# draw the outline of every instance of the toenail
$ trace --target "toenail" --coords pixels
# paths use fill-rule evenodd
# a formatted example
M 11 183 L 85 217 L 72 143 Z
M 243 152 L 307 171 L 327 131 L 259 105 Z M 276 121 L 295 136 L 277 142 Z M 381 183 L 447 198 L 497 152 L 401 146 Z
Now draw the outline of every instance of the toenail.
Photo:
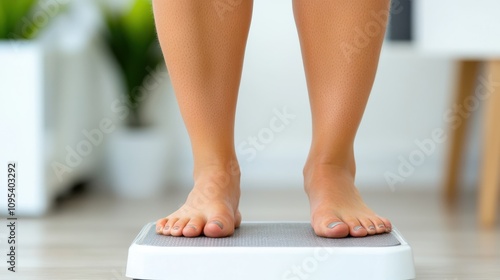
M 355 232 L 356 231 L 360 230 L 364 227 L 361 226 L 357 226 L 353 228 Z
M 378 227 L 380 228 L 384 228 L 386 226 L 383 224 L 379 224 Z
M 375 231 L 375 226 L 372 225 L 368 227 L 368 229 L 373 231 L 374 229 Z
M 215 224 L 221 228 L 219 229 L 223 229 L 223 224 L 219 221 L 212 221 L 211 223 Z
M 391 228 L 386 228 L 386 232 L 390 232 L 391 230 Z
M 165 226 L 164 229 L 165 232 L 167 230 L 171 227 L 169 226 Z
M 188 225 L 185 227 L 196 229 L 196 226 L 192 225 Z
M 156 229 L 157 232 L 161 232 L 162 231 L 162 227 L 161 226 L 157 226 Z
M 180 227 L 179 226 L 175 226 L 171 229 L 175 231 L 176 231 L 180 229 Z
M 343 224 L 343 222 L 334 222 L 330 223 L 327 227 L 331 229 L 332 229 L 337 226 L 341 224 Z

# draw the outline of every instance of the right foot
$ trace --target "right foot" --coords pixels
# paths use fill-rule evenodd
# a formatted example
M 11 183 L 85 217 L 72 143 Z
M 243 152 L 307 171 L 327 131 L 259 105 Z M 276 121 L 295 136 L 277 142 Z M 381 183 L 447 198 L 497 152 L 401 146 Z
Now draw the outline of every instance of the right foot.
M 203 235 L 210 237 L 224 237 L 232 235 L 241 222 L 241 215 L 238 208 L 240 193 L 239 185 L 240 175 L 238 165 L 230 165 L 234 168 L 224 168 L 211 166 L 204 168 L 195 175 L 195 184 L 186 201 L 178 210 L 164 218 L 160 219 L 156 222 L 156 233 L 165 235 L 193 237 Z

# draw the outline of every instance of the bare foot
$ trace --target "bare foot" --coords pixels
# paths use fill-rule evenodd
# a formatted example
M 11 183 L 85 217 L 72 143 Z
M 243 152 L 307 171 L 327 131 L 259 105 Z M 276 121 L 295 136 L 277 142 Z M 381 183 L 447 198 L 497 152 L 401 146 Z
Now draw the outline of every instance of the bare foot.
M 186 201 L 178 210 L 164 218 L 158 220 L 156 224 L 156 230 L 158 234 L 177 236 L 195 237 L 203 234 L 209 237 L 224 237 L 232 235 L 241 222 L 241 215 L 238 208 L 240 193 L 239 183 L 240 177 L 239 168 L 226 168 L 215 166 L 210 166 L 202 169 L 195 176 L 195 184 Z
M 311 224 L 316 234 L 323 237 L 338 238 L 345 237 L 349 235 L 359 237 L 383 233 L 391 231 L 392 226 L 389 220 L 379 216 L 372 211 L 363 201 L 359 193 L 354 184 L 354 173 L 349 170 L 328 164 L 307 164 L 304 173 L 305 190 L 309 198 L 311 210 Z

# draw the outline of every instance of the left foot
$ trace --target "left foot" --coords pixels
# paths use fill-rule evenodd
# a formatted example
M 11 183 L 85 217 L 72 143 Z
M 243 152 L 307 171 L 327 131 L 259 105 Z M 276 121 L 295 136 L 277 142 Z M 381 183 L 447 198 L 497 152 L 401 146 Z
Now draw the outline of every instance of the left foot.
M 307 164 L 304 173 L 305 190 L 309 198 L 311 210 L 311 224 L 316 234 L 323 237 L 338 238 L 349 236 L 360 237 L 388 232 L 391 231 L 392 226 L 389 220 L 379 216 L 372 211 L 363 201 L 357 189 L 354 184 L 354 174 L 347 169 L 332 165 L 323 163 L 321 164 Z

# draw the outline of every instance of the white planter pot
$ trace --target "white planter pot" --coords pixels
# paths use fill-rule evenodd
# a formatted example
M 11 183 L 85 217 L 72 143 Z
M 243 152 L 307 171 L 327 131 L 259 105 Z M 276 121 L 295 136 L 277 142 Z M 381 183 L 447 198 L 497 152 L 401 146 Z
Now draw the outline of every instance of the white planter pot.
M 48 193 L 45 187 L 44 160 L 44 110 L 43 106 L 44 98 L 44 51 L 43 46 L 36 42 L 2 41 L 0 46 L 0 129 L 2 137 L 0 137 L 0 146 L 2 150 L 0 154 L 1 172 L 7 172 L 7 161 L 17 161 L 16 187 L 18 200 L 17 201 L 16 214 L 35 214 L 46 211 L 48 205 L 47 201 Z M 4 212 L 7 207 L 7 191 L 5 186 L 5 191 L 0 192 L 0 207 Z
M 164 188 L 166 184 L 167 175 L 167 167 L 169 155 L 169 147 L 166 135 L 159 130 L 148 128 L 142 129 L 122 129 L 117 131 L 110 136 L 108 150 L 108 172 L 111 186 L 114 193 L 122 197 L 131 198 L 147 198 L 152 197 L 160 193 Z
M 85 95 L 87 87 L 82 86 L 62 87 L 65 81 L 78 81 L 80 85 L 85 85 L 88 81 L 84 66 L 80 67 L 69 66 L 71 64 L 80 66 L 85 57 L 87 49 L 85 45 L 69 54 L 42 40 L 35 41 L 0 41 L 0 130 L 3 136 L 0 140 L 1 151 L 0 162 L 17 161 L 19 166 L 17 193 L 18 198 L 17 215 L 41 215 L 49 209 L 54 198 L 65 191 L 75 182 L 91 173 L 93 159 L 98 153 L 88 156 L 81 165 L 68 167 L 65 159 L 67 154 L 66 147 L 73 147 L 85 137 L 81 134 L 81 128 L 92 128 L 92 116 L 89 112 L 77 114 L 75 109 L 82 108 L 83 103 L 100 102 Z M 4 205 L 6 192 L 0 192 L 0 208 L 5 209 Z M 64 73 L 64 82 L 55 79 L 56 75 L 59 79 Z M 59 172 L 54 172 L 54 164 L 58 164 Z M 65 61 L 69 68 L 59 62 Z M 59 168 L 63 165 L 68 168 L 63 170 Z M 58 69 L 53 65 L 59 65 Z
M 56 163 L 67 166 L 68 148 L 74 149 L 79 142 L 86 140 L 81 129 L 93 129 L 104 114 L 101 109 L 96 109 L 95 104 L 101 104 L 107 90 L 93 87 L 95 81 L 91 75 L 96 72 L 95 59 L 90 55 L 100 51 L 93 41 L 97 33 L 97 27 L 86 24 L 90 19 L 75 17 L 80 14 L 85 14 L 82 6 L 77 10 L 65 13 L 51 20 L 51 24 L 45 28 L 36 40 L 0 40 L 0 129 L 1 133 L 0 144 L 0 165 L 5 173 L 9 161 L 19 162 L 18 176 L 16 215 L 35 216 L 44 214 L 50 208 L 55 197 L 65 192 L 78 180 L 85 179 L 99 171 L 99 156 L 98 147 L 77 166 L 71 166 L 58 174 L 52 167 Z M 6 202 L 7 191 L 0 191 L 0 209 L 7 209 Z

